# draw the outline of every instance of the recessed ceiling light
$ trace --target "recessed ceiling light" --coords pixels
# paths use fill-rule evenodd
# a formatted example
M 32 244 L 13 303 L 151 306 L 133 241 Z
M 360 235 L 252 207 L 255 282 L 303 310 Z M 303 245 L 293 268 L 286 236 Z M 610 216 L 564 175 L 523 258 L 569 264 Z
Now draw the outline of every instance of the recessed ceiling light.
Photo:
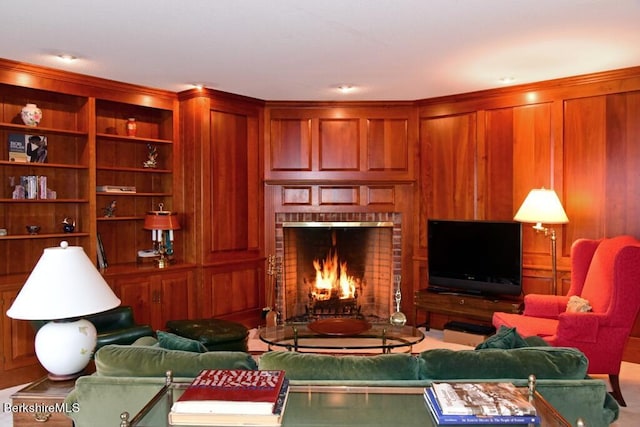
M 60 54 L 56 56 L 62 61 L 68 63 L 70 63 L 76 60 L 77 58 L 76 56 L 68 54 Z
M 514 82 L 515 80 L 515 78 L 511 76 L 507 76 L 499 79 L 499 81 L 503 84 L 510 84 Z
M 351 85 L 340 85 L 339 87 L 338 85 L 338 90 L 342 93 L 346 94 L 347 93 L 353 92 L 355 89 L 355 87 Z

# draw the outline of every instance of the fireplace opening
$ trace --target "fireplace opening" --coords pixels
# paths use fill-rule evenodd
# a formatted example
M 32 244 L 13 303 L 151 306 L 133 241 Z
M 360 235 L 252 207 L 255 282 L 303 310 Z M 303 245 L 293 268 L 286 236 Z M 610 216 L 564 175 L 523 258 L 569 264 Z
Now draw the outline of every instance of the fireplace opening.
M 393 296 L 393 222 L 368 222 L 340 223 L 306 222 L 306 223 L 283 223 L 283 266 L 284 305 L 282 314 L 286 322 L 307 321 L 328 317 L 354 317 L 374 321 L 388 319 L 391 312 Z

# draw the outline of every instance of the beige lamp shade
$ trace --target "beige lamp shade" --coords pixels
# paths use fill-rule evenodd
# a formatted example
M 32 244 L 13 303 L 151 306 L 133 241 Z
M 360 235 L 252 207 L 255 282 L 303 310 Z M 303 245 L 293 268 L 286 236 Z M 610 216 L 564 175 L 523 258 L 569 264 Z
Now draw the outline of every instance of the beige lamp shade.
M 554 190 L 541 188 L 531 190 L 514 217 L 517 222 L 531 223 L 560 224 L 568 223 L 569 220 L 555 191 Z
M 70 246 L 64 240 L 59 247 L 46 248 L 33 270 L 6 314 L 10 318 L 26 320 L 50 320 L 74 318 L 105 311 L 120 305 L 120 301 L 113 292 L 93 263 L 87 256 L 82 247 Z

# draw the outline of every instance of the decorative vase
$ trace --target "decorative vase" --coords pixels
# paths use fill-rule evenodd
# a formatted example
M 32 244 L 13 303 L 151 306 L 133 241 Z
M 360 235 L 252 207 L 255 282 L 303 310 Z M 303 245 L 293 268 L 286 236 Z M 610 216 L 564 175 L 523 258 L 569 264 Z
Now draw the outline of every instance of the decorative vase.
M 135 119 L 136 118 L 129 118 L 126 125 L 126 131 L 128 136 L 134 136 L 136 135 L 137 125 Z
M 37 126 L 40 122 L 42 118 L 42 111 L 38 108 L 36 104 L 27 103 L 22 109 L 21 112 L 21 117 L 25 125 L 30 126 Z

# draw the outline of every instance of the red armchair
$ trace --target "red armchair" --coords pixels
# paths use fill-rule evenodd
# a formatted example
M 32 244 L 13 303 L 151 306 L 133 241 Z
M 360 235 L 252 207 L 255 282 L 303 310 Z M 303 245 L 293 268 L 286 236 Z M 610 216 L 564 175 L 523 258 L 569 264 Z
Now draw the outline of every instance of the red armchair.
M 589 359 L 588 373 L 593 374 L 608 374 L 612 389 L 612 394 L 621 406 L 626 406 L 619 385 L 619 374 L 624 348 L 640 307 L 640 242 L 629 235 L 598 240 L 580 239 L 574 242 L 571 249 L 571 286 L 566 296 L 527 294 L 524 300 L 524 311 L 522 315 L 499 312 L 493 314 L 493 324 L 497 329 L 501 326 L 514 327 L 521 336 L 539 336 L 553 346 L 579 348 Z M 575 295 L 587 300 L 593 309 L 588 312 L 566 312 L 569 298 Z

